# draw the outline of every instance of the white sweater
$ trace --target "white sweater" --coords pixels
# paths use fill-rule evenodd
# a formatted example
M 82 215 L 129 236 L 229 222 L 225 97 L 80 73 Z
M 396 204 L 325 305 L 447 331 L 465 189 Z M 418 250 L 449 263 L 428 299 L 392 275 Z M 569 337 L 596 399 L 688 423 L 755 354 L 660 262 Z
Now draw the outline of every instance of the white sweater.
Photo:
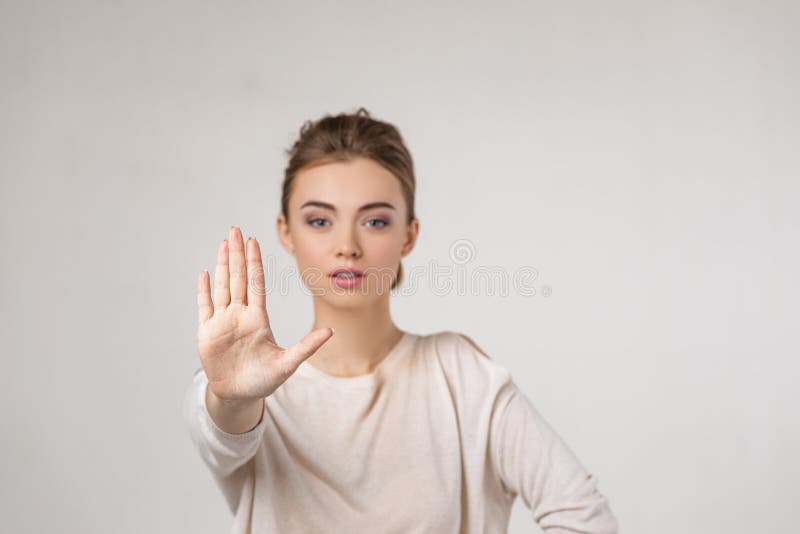
M 198 368 L 185 397 L 184 412 L 192 439 L 234 513 L 232 534 L 255 533 L 434 533 L 439 534 L 506 533 L 513 500 L 519 494 L 541 528 L 549 534 L 566 533 L 618 534 L 618 524 L 605 496 L 597 490 L 597 477 L 586 469 L 513 382 L 509 372 L 457 332 L 445 331 L 427 335 L 406 333 L 372 373 L 353 377 L 334 377 L 306 362 L 265 401 L 264 417 L 254 429 L 242 434 L 228 434 L 216 426 L 205 408 L 206 375 Z

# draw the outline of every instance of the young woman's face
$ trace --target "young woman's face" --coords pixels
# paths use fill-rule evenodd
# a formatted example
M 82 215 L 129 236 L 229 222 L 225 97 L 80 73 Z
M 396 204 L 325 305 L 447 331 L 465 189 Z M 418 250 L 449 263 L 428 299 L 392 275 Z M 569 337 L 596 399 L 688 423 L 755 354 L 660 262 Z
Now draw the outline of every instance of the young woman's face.
M 288 205 L 289 224 L 281 215 L 278 219 L 279 235 L 284 247 L 295 256 L 302 279 L 313 295 L 340 302 L 344 300 L 350 302 L 387 295 L 397 272 L 400 260 L 413 248 L 418 229 L 418 221 L 407 224 L 407 209 L 399 180 L 381 165 L 367 158 L 357 158 L 351 161 L 328 163 L 301 170 L 296 176 Z M 363 276 L 352 279 L 336 278 L 333 274 L 336 269 L 353 269 L 362 272 Z

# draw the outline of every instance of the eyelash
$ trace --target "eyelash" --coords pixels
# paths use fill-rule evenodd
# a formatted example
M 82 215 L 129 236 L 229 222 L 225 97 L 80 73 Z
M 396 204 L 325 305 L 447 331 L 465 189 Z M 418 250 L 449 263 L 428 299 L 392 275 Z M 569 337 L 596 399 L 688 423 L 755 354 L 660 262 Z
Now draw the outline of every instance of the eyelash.
M 375 221 L 379 221 L 384 224 L 380 226 L 372 226 L 372 228 L 381 229 L 386 227 L 389 225 L 389 221 L 381 218 L 372 218 L 367 222 Z M 322 226 L 312 224 L 316 221 L 326 221 L 326 219 L 317 217 L 308 220 L 306 223 L 315 228 L 322 228 Z

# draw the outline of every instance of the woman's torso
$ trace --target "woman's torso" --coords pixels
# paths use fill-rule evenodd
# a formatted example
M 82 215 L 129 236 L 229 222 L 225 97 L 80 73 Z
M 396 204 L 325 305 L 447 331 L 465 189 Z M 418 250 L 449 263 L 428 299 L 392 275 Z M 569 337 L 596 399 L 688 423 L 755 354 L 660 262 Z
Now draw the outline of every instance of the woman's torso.
M 327 375 L 307 362 L 265 402 L 266 427 L 256 456 L 242 468 L 251 470 L 242 489 L 236 523 L 243 527 L 249 522 L 253 533 L 364 532 L 430 533 L 505 532 L 514 495 L 506 493 L 493 470 L 487 450 L 493 397 L 509 373 L 484 355 L 476 351 L 456 333 L 447 331 L 424 336 L 406 333 L 372 374 L 346 378 Z

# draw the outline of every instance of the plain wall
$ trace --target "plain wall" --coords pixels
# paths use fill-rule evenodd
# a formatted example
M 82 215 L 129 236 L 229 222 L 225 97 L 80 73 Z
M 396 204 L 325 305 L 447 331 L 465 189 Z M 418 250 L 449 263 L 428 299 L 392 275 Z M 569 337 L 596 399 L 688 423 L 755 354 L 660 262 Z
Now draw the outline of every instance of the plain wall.
M 361 107 L 399 127 L 415 159 L 421 232 L 417 248 L 403 261 L 407 272 L 434 264 L 469 273 L 488 268 L 509 274 L 535 268 L 534 295 L 486 290 L 441 291 L 424 284 L 393 299 L 393 316 L 402 329 L 421 334 L 450 329 L 466 333 L 510 370 L 519 385 L 597 479 L 626 533 L 794 533 L 800 482 L 798 396 L 798 229 L 800 10 L 795 2 L 335 2 L 18 2 L 0 2 L 0 152 L 2 237 L 0 399 L 0 516 L 7 532 L 227 532 L 232 516 L 190 441 L 181 410 L 182 395 L 197 367 L 195 279 L 202 268 L 213 270 L 216 248 L 232 223 L 258 238 L 275 272 L 291 273 L 293 258 L 280 248 L 275 229 L 285 154 L 304 120 Z M 289 291 L 268 293 L 268 308 L 279 342 L 292 345 L 312 326 L 311 299 L 294 284 Z M 517 499 L 508 532 L 538 532 L 528 510 Z

